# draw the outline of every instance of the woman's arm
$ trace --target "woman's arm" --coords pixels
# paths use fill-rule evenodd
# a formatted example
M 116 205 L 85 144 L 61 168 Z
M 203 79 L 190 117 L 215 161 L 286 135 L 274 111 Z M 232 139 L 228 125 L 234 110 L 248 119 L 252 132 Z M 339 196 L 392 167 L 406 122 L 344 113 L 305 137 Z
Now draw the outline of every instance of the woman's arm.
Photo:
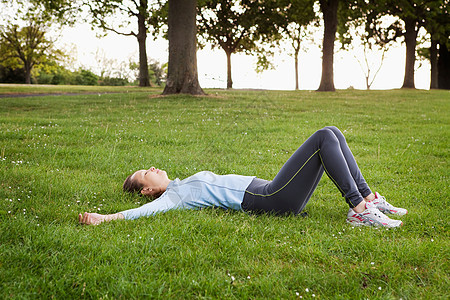
M 98 225 L 103 222 L 108 222 L 112 220 L 123 219 L 124 219 L 124 216 L 120 213 L 104 215 L 96 213 L 89 213 L 85 212 L 83 215 L 79 213 L 79 222 L 80 224 L 89 225 Z

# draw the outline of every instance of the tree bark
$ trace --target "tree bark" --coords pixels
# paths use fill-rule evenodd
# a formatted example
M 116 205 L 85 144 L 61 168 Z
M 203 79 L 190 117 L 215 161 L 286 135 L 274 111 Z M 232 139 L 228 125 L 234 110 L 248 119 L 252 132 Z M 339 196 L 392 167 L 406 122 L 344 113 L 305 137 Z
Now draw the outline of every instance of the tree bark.
M 31 71 L 32 67 L 26 64 L 25 65 L 24 67 L 25 71 L 25 82 L 26 84 L 30 84 L 32 83 L 31 80 Z
M 196 51 L 196 46 L 197 42 L 196 37 L 196 8 L 197 0 L 169 0 L 168 30 L 169 48 L 168 75 L 166 86 L 163 92 L 163 95 L 183 93 L 197 95 L 203 95 L 204 93 L 199 84 L 198 77 Z
M 296 49 L 294 54 L 295 68 L 295 90 L 299 90 L 299 76 L 298 72 L 299 70 L 298 65 L 298 61 L 299 49 Z
M 439 48 L 438 69 L 438 88 L 441 89 L 450 89 L 450 52 L 446 45 L 446 43 L 439 43 Z
M 139 46 L 139 86 L 144 87 L 150 86 L 149 74 L 148 67 L 148 63 L 146 47 L 147 29 L 145 22 L 145 16 L 140 11 L 137 17 L 138 17 L 138 31 L 137 38 Z M 145 10 L 147 7 L 145 5 Z
M 334 57 L 334 44 L 336 35 L 337 27 L 337 13 L 339 0 L 320 0 L 320 5 L 323 13 L 324 23 L 324 35 L 323 42 L 322 73 L 321 82 L 318 91 L 335 91 L 334 80 L 334 73 L 333 69 Z
M 438 61 L 438 51 L 437 46 L 438 42 L 432 37 L 431 38 L 430 56 L 431 72 L 430 89 L 437 89 L 438 87 L 438 69 L 437 65 Z
M 227 89 L 232 89 L 233 86 L 232 75 L 231 56 L 232 53 L 229 51 L 226 52 L 227 60 Z
M 414 76 L 414 72 L 415 72 L 414 68 L 416 57 L 415 59 L 416 45 L 417 34 L 416 27 L 416 20 L 412 18 L 407 18 L 403 21 L 405 21 L 405 27 L 406 31 L 405 35 L 406 51 L 406 60 L 405 67 L 404 82 L 402 88 L 410 88 L 415 89 Z

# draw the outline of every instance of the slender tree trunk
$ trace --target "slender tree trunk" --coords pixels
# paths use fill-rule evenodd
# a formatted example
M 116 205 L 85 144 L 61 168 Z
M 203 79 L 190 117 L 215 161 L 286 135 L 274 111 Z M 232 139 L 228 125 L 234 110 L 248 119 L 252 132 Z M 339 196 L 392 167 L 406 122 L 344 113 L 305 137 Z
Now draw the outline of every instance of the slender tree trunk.
M 438 69 L 438 88 L 441 89 L 450 89 L 450 52 L 446 45 L 446 43 L 439 43 L 439 48 Z
M 298 59 L 299 49 L 296 49 L 294 54 L 295 68 L 295 90 L 299 90 L 299 76 L 298 71 L 299 73 L 298 63 Z
M 196 25 L 196 0 L 169 0 L 168 29 L 169 49 L 168 76 L 165 88 L 163 92 L 164 95 L 171 94 L 184 93 L 196 95 L 203 95 L 204 93 L 199 84 L 198 79 L 196 51 L 196 43 L 197 45 L 196 34 L 197 30 Z
M 431 39 L 430 56 L 431 72 L 430 89 L 438 89 L 438 51 L 437 46 L 438 42 L 432 37 Z
M 147 28 L 145 22 L 145 15 L 140 12 L 138 15 L 138 31 L 137 38 L 139 46 L 139 86 L 144 87 L 150 86 L 148 66 L 147 52 L 146 48 Z
M 232 75 L 231 56 L 231 51 L 226 51 L 227 61 L 227 89 L 232 89 L 233 86 Z
M 404 78 L 404 82 L 402 88 L 415 88 L 414 77 L 414 72 L 416 45 L 417 34 L 416 27 L 416 20 L 411 18 L 406 18 L 405 20 L 406 34 L 405 32 L 406 54 L 405 73 Z
M 319 0 L 323 14 L 324 22 L 324 35 L 323 42 L 322 73 L 321 82 L 318 91 L 335 91 L 334 82 L 334 73 L 333 69 L 334 57 L 334 45 L 337 28 L 337 13 L 339 0 Z

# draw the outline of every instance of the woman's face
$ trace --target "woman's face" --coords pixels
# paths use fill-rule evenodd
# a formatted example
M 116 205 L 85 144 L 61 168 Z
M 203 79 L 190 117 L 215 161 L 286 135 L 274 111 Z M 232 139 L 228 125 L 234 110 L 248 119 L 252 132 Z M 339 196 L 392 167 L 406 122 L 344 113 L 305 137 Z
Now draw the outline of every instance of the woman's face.
M 162 186 L 169 180 L 166 172 L 162 170 L 160 170 L 154 167 L 149 168 L 151 169 L 146 170 L 142 170 L 136 171 L 133 175 L 132 180 L 137 180 L 142 184 L 144 189 L 147 188 L 153 189 L 158 188 Z

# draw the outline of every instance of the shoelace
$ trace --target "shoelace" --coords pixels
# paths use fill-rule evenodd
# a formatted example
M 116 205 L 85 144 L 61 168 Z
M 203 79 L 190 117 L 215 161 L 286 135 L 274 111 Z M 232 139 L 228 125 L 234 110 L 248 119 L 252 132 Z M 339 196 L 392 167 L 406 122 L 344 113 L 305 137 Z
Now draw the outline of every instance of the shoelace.
M 375 216 L 380 219 L 388 219 L 388 217 L 377 209 L 378 208 L 373 207 L 369 207 L 371 208 L 368 208 L 369 212 Z
M 384 196 L 379 195 L 379 197 L 373 202 L 378 203 L 380 203 L 388 207 L 392 208 L 393 207 L 390 203 L 389 204 L 386 200 Z

